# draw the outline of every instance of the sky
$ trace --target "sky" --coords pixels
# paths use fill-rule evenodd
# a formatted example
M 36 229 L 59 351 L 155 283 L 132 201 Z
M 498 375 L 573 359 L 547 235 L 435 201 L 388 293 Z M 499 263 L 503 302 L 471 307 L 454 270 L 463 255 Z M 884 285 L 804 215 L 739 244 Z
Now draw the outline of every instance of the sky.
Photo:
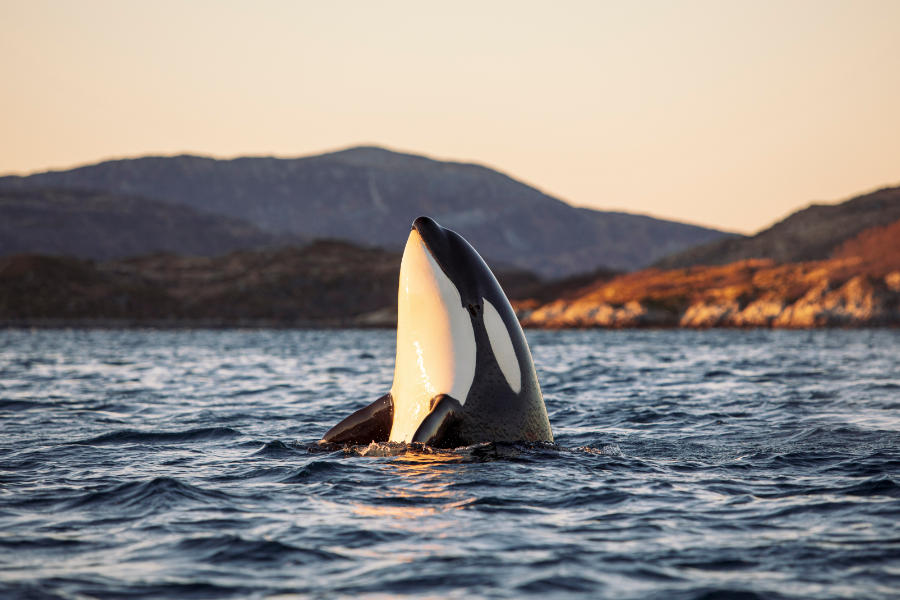
M 423 2 L 419 0 L 346 1 L 108 0 L 0 0 L 0 173 L 27 173 L 128 156 L 190 153 L 224 157 L 247 155 L 303 156 L 363 144 L 491 166 L 574 205 L 647 214 L 747 233 L 757 231 L 810 202 L 833 202 L 900 181 L 900 0 L 783 0 L 487 1 Z

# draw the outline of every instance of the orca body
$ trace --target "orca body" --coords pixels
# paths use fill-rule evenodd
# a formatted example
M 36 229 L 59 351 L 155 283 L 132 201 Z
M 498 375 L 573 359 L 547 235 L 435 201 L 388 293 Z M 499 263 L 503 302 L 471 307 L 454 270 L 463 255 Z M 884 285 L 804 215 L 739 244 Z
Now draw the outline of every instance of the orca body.
M 419 217 L 413 224 L 402 258 L 398 296 L 397 350 L 393 385 L 389 393 L 340 422 L 325 434 L 322 443 L 419 442 L 435 447 L 457 447 L 483 442 L 554 441 L 528 344 L 510 303 L 484 260 L 464 238 L 427 217 Z

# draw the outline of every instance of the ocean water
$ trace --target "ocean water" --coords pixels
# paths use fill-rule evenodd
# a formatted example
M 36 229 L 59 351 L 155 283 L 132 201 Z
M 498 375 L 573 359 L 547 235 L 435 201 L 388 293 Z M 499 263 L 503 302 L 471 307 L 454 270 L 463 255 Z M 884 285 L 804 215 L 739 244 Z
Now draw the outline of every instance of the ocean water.
M 443 452 L 387 446 L 322 450 L 314 444 L 328 427 L 390 388 L 394 352 L 392 331 L 0 331 L 0 598 L 615 598 L 705 599 L 722 598 L 897 598 L 900 594 L 900 330 L 826 331 L 606 331 L 528 332 L 556 439 L 556 445 L 484 445 Z

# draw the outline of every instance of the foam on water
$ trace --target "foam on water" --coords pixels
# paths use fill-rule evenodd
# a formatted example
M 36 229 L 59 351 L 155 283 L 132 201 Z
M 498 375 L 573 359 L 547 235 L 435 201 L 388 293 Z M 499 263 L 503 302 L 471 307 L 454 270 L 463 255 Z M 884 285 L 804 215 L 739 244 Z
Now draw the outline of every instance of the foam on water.
M 900 331 L 528 332 L 557 444 L 485 444 L 449 451 L 399 444 L 323 448 L 314 444 L 332 424 L 389 389 L 393 372 L 394 332 L 188 331 L 1 331 L 0 353 L 0 597 L 71 598 L 385 597 L 516 598 L 889 598 L 900 588 L 900 477 Z

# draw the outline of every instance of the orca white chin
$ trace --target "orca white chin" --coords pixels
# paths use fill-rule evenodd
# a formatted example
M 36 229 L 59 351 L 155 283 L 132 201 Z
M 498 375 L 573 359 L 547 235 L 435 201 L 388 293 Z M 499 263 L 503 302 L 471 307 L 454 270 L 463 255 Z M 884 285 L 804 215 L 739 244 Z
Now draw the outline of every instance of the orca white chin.
M 465 402 L 474 378 L 476 367 L 476 343 L 470 316 L 462 301 L 459 291 L 437 263 L 417 230 L 413 229 L 410 234 L 402 257 L 398 295 L 397 347 L 394 378 L 391 393 L 394 405 L 394 419 L 389 438 L 393 442 L 410 442 L 419 427 L 431 409 L 431 399 L 443 393 Z

